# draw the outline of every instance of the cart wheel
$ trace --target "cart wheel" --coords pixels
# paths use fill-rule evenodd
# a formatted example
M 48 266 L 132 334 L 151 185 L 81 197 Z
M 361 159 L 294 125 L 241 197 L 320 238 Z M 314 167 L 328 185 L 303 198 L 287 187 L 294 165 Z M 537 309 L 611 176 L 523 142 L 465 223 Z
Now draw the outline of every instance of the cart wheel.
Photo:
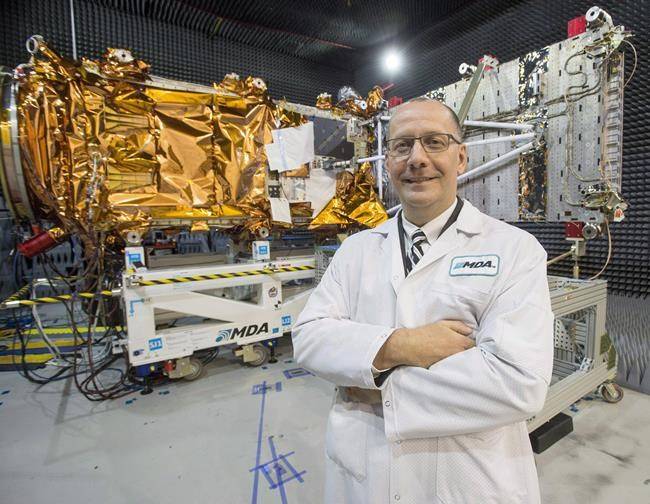
M 254 367 L 260 366 L 266 363 L 269 357 L 270 352 L 267 346 L 257 343 L 252 345 L 252 349 L 255 353 L 257 357 L 255 360 L 247 362 L 248 365 Z
M 608 403 L 617 403 L 621 401 L 624 396 L 624 390 L 617 383 L 610 382 L 602 385 L 600 391 L 604 401 Z
M 192 357 L 190 359 L 191 373 L 184 376 L 183 378 L 186 380 L 191 381 L 195 380 L 201 376 L 203 369 L 203 364 L 198 358 Z

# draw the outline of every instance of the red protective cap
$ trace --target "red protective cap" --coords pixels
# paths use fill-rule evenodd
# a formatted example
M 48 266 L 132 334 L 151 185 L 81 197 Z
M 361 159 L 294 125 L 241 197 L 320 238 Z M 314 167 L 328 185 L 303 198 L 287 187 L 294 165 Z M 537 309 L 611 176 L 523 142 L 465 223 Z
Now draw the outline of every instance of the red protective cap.
M 403 103 L 403 99 L 402 97 L 392 96 L 388 101 L 388 107 L 390 108 L 394 107 Z
M 17 246 L 18 249 L 21 254 L 27 258 L 31 258 L 52 248 L 58 244 L 58 243 L 54 236 L 47 231 L 44 231 Z
M 570 38 L 574 37 L 586 31 L 586 16 L 582 15 L 572 19 L 567 23 L 567 37 Z

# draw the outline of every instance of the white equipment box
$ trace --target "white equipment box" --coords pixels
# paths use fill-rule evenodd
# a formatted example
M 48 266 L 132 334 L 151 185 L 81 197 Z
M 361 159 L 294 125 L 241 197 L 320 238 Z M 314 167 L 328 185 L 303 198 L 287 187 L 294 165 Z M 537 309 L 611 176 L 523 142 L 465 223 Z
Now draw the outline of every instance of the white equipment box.
M 531 432 L 584 396 L 592 392 L 607 381 L 616 378 L 616 355 L 605 328 L 607 289 L 607 282 L 603 280 L 580 280 L 568 278 L 549 276 L 549 283 L 552 307 L 555 316 L 554 335 L 554 357 L 553 376 L 544 407 L 540 413 L 528 420 L 527 429 Z

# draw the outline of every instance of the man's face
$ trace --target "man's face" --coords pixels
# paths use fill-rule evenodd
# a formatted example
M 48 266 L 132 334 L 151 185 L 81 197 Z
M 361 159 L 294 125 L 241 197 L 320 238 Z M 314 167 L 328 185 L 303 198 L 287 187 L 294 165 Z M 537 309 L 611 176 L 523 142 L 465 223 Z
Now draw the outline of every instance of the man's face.
M 398 159 L 388 156 L 386 165 L 391 181 L 397 192 L 403 206 L 418 210 L 439 207 L 443 210 L 453 203 L 457 189 L 457 176 L 465 171 L 467 164 L 466 146 L 450 141 L 448 150 L 432 153 L 425 151 L 420 142 L 416 140 L 409 155 Z M 389 139 L 408 137 L 418 137 L 432 132 L 449 133 L 458 139 L 458 135 L 454 121 L 448 110 L 438 102 L 423 102 L 409 103 L 401 106 L 392 119 L 389 134 Z

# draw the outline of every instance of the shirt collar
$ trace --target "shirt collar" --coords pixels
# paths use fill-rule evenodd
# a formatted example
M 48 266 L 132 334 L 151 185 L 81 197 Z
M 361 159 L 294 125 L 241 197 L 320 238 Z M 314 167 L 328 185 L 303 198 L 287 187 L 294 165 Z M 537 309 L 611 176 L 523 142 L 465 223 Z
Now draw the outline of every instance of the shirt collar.
M 486 216 L 476 208 L 466 199 L 464 199 L 464 204 L 456 222 L 456 229 L 461 232 L 472 235 L 479 234 L 484 230 L 484 219 Z M 398 212 L 396 216 L 388 219 L 378 226 L 370 230 L 370 232 L 380 234 L 387 237 L 392 234 L 396 237 L 398 228 L 397 221 L 401 212 Z
M 419 228 L 424 232 L 429 243 L 433 243 L 439 236 L 440 232 L 451 215 L 457 203 L 455 198 L 453 202 L 445 211 Z M 418 228 L 417 226 L 406 219 L 402 211 L 402 219 L 404 230 L 409 239 Z

